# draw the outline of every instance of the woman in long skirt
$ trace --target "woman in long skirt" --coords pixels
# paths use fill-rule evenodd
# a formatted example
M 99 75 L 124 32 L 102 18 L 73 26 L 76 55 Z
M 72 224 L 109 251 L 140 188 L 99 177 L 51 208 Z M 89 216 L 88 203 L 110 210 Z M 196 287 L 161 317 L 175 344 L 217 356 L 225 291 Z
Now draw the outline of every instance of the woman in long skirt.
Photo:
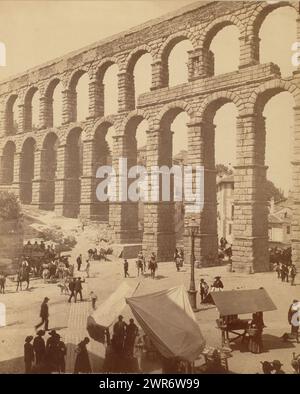
M 79 343 L 77 348 L 76 350 L 77 354 L 75 363 L 74 372 L 75 374 L 82 373 L 91 373 L 91 367 L 87 349 L 86 346 L 89 342 L 90 341 L 88 337 L 85 337 L 84 340 Z

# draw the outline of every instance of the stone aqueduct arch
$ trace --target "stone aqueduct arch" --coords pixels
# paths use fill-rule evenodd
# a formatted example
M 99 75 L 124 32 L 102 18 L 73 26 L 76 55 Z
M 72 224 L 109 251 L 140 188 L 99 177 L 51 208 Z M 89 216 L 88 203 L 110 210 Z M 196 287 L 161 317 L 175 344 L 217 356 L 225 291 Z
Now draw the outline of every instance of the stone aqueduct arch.
M 290 5 L 297 12 L 297 36 L 294 41 L 300 41 L 300 2 L 228 2 L 215 1 L 196 3 L 173 13 L 43 65 L 0 84 L 0 121 L 1 189 L 12 189 L 28 203 L 43 209 L 54 209 L 59 214 L 70 216 L 79 214 L 97 219 L 108 221 L 117 243 L 142 242 L 146 252 L 155 251 L 160 261 L 172 258 L 174 243 L 174 229 L 169 227 L 170 206 L 156 203 L 144 203 L 144 234 L 137 229 L 137 204 L 129 202 L 114 202 L 103 208 L 95 199 L 95 160 L 96 139 L 101 146 L 107 126 L 113 125 L 115 130 L 112 157 L 113 162 L 126 154 L 128 146 L 126 132 L 144 118 L 148 121 L 147 142 L 147 166 L 158 165 L 165 153 L 163 147 L 170 133 L 169 119 L 175 114 L 185 110 L 188 115 L 188 163 L 205 167 L 204 211 L 195 215 L 200 231 L 196 240 L 196 258 L 206 265 L 211 264 L 217 249 L 216 205 L 214 155 L 214 116 L 217 109 L 228 101 L 234 103 L 237 109 L 237 164 L 235 170 L 235 197 L 233 263 L 236 270 L 247 270 L 263 271 L 268 269 L 267 203 L 263 186 L 266 179 L 266 169 L 264 159 L 264 121 L 262 111 L 267 99 L 282 91 L 289 91 L 295 99 L 295 126 L 293 159 L 293 181 L 294 220 L 292 227 L 292 241 L 293 261 L 300 266 L 300 68 L 296 69 L 291 78 L 282 79 L 278 66 L 271 63 L 259 64 L 259 28 L 268 14 L 279 7 Z M 238 71 L 214 76 L 214 61 L 210 46 L 213 37 L 226 25 L 236 25 L 240 36 L 240 63 Z M 168 88 L 167 58 L 172 46 L 184 39 L 189 39 L 193 47 L 189 54 L 187 83 Z M 112 63 L 118 66 L 119 109 L 117 114 L 104 118 L 104 101 L 103 78 L 105 72 Z M 150 92 L 140 95 L 135 105 L 133 67 L 143 53 L 152 55 L 152 83 Z M 83 72 L 89 76 L 89 115 L 85 121 L 76 122 L 76 85 Z M 59 81 L 63 88 L 63 125 L 54 128 L 52 99 L 54 90 Z M 40 96 L 39 129 L 32 131 L 31 110 L 31 97 L 38 89 Z M 70 150 L 74 149 L 83 160 L 76 174 L 70 170 Z M 13 105 L 18 97 L 19 124 L 16 131 L 13 122 Z M 24 151 L 34 162 L 34 171 L 24 169 Z M 185 227 L 189 224 L 192 215 L 185 214 Z M 77 191 L 76 198 L 72 194 L 72 183 Z M 189 240 L 186 236 L 187 256 L 189 248 Z M 55 159 L 47 166 L 50 156 Z

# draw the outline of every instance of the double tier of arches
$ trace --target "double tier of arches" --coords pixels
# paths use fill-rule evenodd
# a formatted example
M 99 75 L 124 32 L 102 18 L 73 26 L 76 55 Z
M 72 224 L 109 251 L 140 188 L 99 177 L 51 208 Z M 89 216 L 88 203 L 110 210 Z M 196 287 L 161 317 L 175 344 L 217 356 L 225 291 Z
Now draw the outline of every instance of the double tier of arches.
M 294 99 L 296 118 L 299 104 L 298 90 L 295 85 L 280 80 L 256 90 L 246 100 L 237 93 L 219 92 L 199 101 L 196 105 L 179 101 L 158 109 L 155 115 L 149 109 L 137 110 L 138 97 L 135 77 L 135 69 L 144 56 L 148 57 L 147 65 L 151 75 L 147 90 L 155 90 L 202 77 L 209 78 L 217 74 L 216 59 L 212 54 L 214 40 L 221 31 L 232 25 L 238 33 L 237 38 L 247 36 L 254 44 L 249 64 L 244 62 L 245 46 L 240 39 L 239 61 L 234 64 L 240 68 L 257 64 L 259 60 L 259 32 L 264 20 L 271 11 L 290 3 L 281 3 L 258 7 L 246 25 L 236 17 L 221 17 L 213 23 L 208 24 L 197 40 L 188 34 L 177 33 L 166 41 L 156 54 L 150 46 L 145 45 L 136 49 L 129 54 L 123 65 L 118 58 L 105 59 L 89 69 L 81 67 L 69 75 L 55 77 L 39 91 L 38 85 L 29 88 L 20 98 L 16 91 L 7 99 L 5 114 L 6 135 L 19 135 L 26 131 L 34 133 L 39 129 L 51 129 L 40 142 L 35 141 L 34 137 L 24 138 L 17 150 L 14 140 L 10 138 L 3 148 L 2 155 L 1 184 L 19 186 L 21 203 L 35 204 L 44 209 L 54 210 L 59 205 L 62 214 L 69 217 L 77 217 L 83 212 L 92 218 L 107 222 L 113 221 L 112 208 L 109 203 L 96 201 L 96 188 L 99 181 L 94 175 L 99 166 L 108 164 L 120 156 L 127 157 L 129 166 L 138 164 L 137 129 L 140 123 L 147 122 L 146 165 L 173 165 L 172 140 L 172 123 L 180 113 L 186 113 L 188 120 L 187 131 L 189 163 L 203 165 L 205 169 L 204 208 L 197 218 L 201 230 L 196 242 L 197 257 L 207 265 L 214 261 L 217 251 L 217 225 L 215 138 L 214 120 L 218 110 L 228 103 L 234 104 L 237 112 L 234 231 L 235 235 L 234 257 L 241 262 L 242 256 L 239 251 L 245 247 L 256 251 L 245 256 L 255 261 L 262 261 L 257 266 L 265 268 L 267 244 L 267 201 L 263 191 L 266 180 L 265 155 L 265 132 L 263 112 L 266 104 L 271 98 L 284 91 L 288 91 Z M 139 203 L 128 204 L 125 209 L 130 213 L 129 217 L 121 212 L 118 224 L 113 223 L 119 233 L 137 233 L 149 250 L 157 251 L 160 260 L 171 259 L 176 243 L 174 201 L 160 204 L 143 203 L 143 225 L 140 225 Z M 172 84 L 172 74 L 169 60 L 175 47 L 187 41 L 185 79 Z M 69 128 L 66 137 L 61 136 L 55 122 L 55 94 L 59 88 L 62 96 L 61 124 L 78 123 Z M 115 102 L 110 110 L 107 76 L 110 71 L 117 76 Z M 87 139 L 87 132 L 79 122 L 87 118 L 100 119 Z M 33 121 L 32 101 L 40 92 L 38 123 Z M 121 127 L 108 118 L 111 113 L 120 117 L 121 112 L 127 116 Z M 81 101 L 78 92 L 78 84 L 86 77 L 85 99 Z M 22 121 L 17 128 L 14 115 L 18 103 Z M 107 142 L 108 130 L 115 126 L 115 141 Z M 294 169 L 294 179 L 298 178 L 298 158 L 292 160 Z M 240 179 L 245 176 L 249 177 L 251 186 L 247 187 Z M 242 148 L 249 136 L 249 149 L 247 155 Z M 201 68 L 194 68 L 195 53 L 198 57 Z M 241 202 L 241 197 L 247 188 L 250 197 Z M 237 221 L 248 215 L 250 220 L 245 224 Z M 187 229 L 190 216 L 185 214 L 184 222 Z M 185 230 L 185 245 L 190 241 Z M 297 193 L 297 183 L 295 179 L 293 191 Z M 262 257 L 254 255 L 260 249 Z M 296 119 L 295 134 L 299 127 Z M 294 234 L 297 228 L 297 222 L 294 226 Z M 64 168 L 58 168 L 62 162 Z M 84 112 L 78 109 L 84 107 Z

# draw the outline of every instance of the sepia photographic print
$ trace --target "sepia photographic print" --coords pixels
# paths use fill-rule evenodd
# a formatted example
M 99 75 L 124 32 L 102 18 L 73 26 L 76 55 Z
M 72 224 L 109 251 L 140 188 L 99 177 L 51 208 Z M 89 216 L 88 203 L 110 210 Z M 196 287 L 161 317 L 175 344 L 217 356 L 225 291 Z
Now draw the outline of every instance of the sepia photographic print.
M 98 374 L 99 388 L 133 390 L 134 381 L 125 379 L 132 374 L 181 374 L 181 380 L 155 379 L 144 382 L 144 388 L 179 388 L 199 388 L 201 374 L 300 374 L 300 1 L 86 0 L 0 0 L 0 374 Z M 106 378 L 116 373 L 123 382 Z

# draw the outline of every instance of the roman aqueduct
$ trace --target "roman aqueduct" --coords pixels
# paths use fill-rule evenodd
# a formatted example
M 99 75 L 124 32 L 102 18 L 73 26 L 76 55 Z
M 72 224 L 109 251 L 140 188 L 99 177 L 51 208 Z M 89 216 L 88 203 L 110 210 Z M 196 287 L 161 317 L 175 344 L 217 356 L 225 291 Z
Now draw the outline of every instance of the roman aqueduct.
M 114 126 L 115 132 L 112 153 L 113 163 L 120 157 L 127 157 L 130 164 L 137 163 L 136 128 L 145 118 L 149 126 L 147 133 L 147 166 L 172 164 L 172 134 L 170 125 L 176 115 L 184 110 L 188 115 L 188 164 L 203 165 L 205 169 L 204 210 L 195 216 L 200 229 L 195 246 L 196 258 L 207 266 L 217 251 L 217 229 L 216 178 L 214 151 L 214 118 L 216 111 L 226 103 L 234 103 L 238 111 L 237 126 L 237 161 L 235 170 L 233 266 L 237 270 L 268 270 L 268 229 L 267 225 L 268 207 L 264 189 L 266 179 L 264 106 L 272 96 L 284 91 L 289 92 L 294 99 L 295 128 L 293 146 L 293 201 L 292 250 L 294 262 L 300 265 L 300 68 L 296 69 L 292 76 L 283 80 L 279 67 L 273 63 L 261 64 L 259 50 L 259 30 L 266 16 L 278 7 L 289 6 L 295 8 L 298 16 L 296 41 L 300 42 L 300 2 L 228 2 L 216 1 L 199 3 L 50 62 L 0 84 L 0 122 L 1 190 L 15 190 L 23 204 L 30 204 L 41 209 L 54 210 L 57 214 L 72 217 L 83 215 L 109 224 L 116 243 L 142 243 L 147 253 L 155 251 L 160 261 L 171 260 L 175 249 L 174 203 L 144 202 L 144 229 L 142 235 L 138 230 L 137 202 L 118 202 L 102 203 L 96 200 L 96 169 L 105 162 L 105 137 L 108 127 Z M 210 49 L 211 41 L 218 32 L 227 25 L 235 25 L 239 30 L 240 62 L 238 71 L 214 76 L 214 56 Z M 188 82 L 174 87 L 168 87 L 168 57 L 173 47 L 183 39 L 188 39 L 194 48 L 189 52 L 188 69 Z M 104 117 L 103 74 L 112 63 L 118 66 L 118 113 Z M 135 98 L 133 71 L 137 60 L 145 53 L 152 55 L 152 90 Z M 77 121 L 77 84 L 82 74 L 89 74 L 89 116 L 83 121 Z M 53 93 L 59 81 L 63 86 L 63 125 L 53 127 Z M 32 97 L 37 90 L 40 95 L 39 129 L 32 128 Z M 18 97 L 19 129 L 14 128 L 14 103 Z M 189 225 L 192 215 L 185 214 L 185 226 Z M 189 236 L 185 245 L 189 248 Z M 79 139 L 82 151 L 80 155 Z

